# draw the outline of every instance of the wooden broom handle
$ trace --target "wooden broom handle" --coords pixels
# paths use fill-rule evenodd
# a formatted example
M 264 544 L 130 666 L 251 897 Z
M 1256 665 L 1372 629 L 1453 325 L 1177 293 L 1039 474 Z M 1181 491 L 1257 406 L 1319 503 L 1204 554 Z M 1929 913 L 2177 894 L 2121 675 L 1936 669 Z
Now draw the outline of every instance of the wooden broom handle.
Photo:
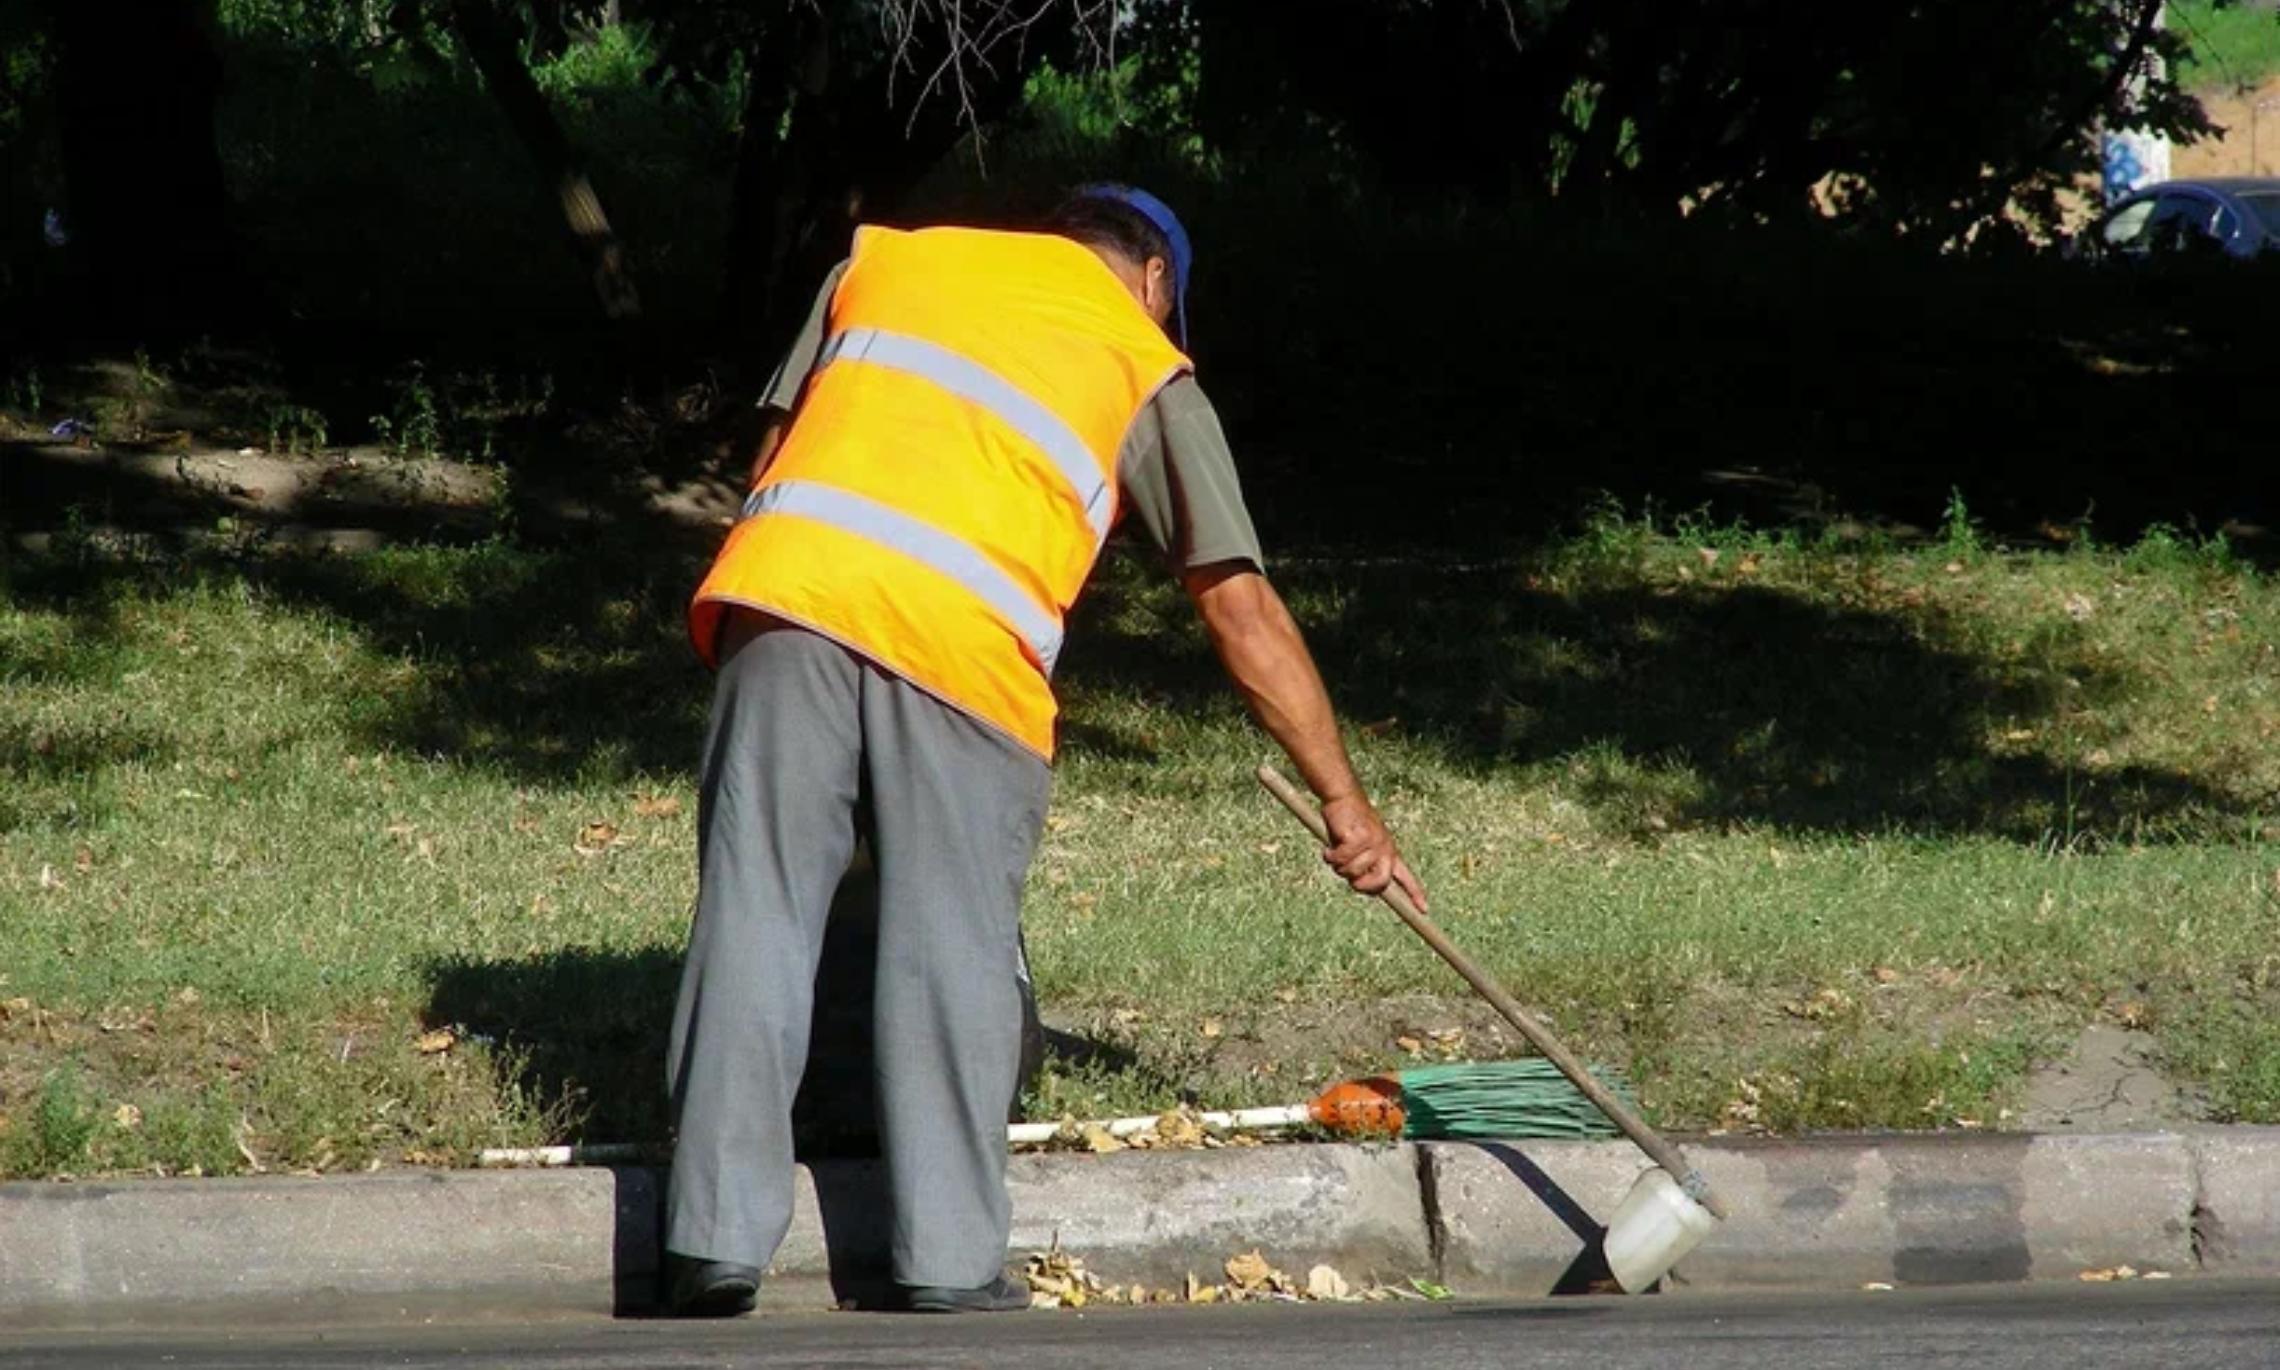
M 1549 1030 L 1465 955 L 1397 884 L 1388 884 L 1379 897 L 1483 998 L 1658 1165 L 1716 1217 L 1725 1218 L 1727 1210 L 1677 1148 L 1663 1138 L 1577 1060 Z M 1327 848 L 1332 841 L 1318 808 L 1274 768 L 1263 764 L 1256 773 L 1261 784 Z

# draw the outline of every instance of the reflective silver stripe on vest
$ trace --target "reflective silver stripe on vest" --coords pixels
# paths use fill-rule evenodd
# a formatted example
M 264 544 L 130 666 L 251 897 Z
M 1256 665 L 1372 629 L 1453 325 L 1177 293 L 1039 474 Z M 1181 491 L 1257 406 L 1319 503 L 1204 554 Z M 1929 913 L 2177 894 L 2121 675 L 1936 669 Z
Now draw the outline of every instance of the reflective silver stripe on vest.
M 947 348 L 910 336 L 869 328 L 851 328 L 833 336 L 819 353 L 818 368 L 837 360 L 855 360 L 899 370 L 925 378 L 953 394 L 988 409 L 1043 450 L 1056 465 L 1075 494 L 1098 543 L 1106 540 L 1113 512 L 1112 488 L 1083 439 L 1054 413 L 991 370 Z
M 744 517 L 781 512 L 825 523 L 901 553 L 954 580 L 1008 620 L 1029 642 L 1050 676 L 1064 635 L 1055 615 L 1038 604 L 996 566 L 967 543 L 939 529 L 861 495 L 813 482 L 787 481 L 753 492 L 744 504 Z

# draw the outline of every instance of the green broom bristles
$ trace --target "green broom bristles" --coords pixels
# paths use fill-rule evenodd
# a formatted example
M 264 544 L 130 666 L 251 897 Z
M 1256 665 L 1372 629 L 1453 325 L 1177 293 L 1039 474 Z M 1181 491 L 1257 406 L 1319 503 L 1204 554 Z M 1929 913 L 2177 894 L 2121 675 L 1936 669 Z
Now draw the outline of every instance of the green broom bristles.
M 1616 1135 L 1616 1127 L 1546 1059 L 1530 1058 L 1506 1061 L 1444 1064 L 1407 1069 L 1398 1073 L 1405 1113 L 1403 1136 L 1417 1139 L 1488 1140 L 1503 1138 L 1596 1138 Z M 1594 1066 L 1591 1073 L 1633 1107 L 1637 1104 L 1628 1083 L 1617 1073 Z

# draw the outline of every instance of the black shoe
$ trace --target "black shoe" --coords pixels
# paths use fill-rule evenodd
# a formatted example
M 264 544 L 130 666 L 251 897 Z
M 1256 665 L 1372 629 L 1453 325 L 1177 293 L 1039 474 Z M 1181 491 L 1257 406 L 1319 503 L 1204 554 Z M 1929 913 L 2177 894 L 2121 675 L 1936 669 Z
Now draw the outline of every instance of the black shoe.
M 1001 1272 L 989 1284 L 976 1288 L 962 1288 L 927 1286 L 909 1286 L 904 1289 L 905 1305 L 910 1311 L 936 1313 L 1003 1312 L 1026 1310 L 1031 1306 L 1031 1295 L 1026 1285 Z
M 748 1313 L 754 1310 L 761 1271 L 749 1265 L 699 1259 L 668 1253 L 666 1260 L 667 1292 L 666 1309 L 672 1316 L 696 1318 L 730 1317 Z

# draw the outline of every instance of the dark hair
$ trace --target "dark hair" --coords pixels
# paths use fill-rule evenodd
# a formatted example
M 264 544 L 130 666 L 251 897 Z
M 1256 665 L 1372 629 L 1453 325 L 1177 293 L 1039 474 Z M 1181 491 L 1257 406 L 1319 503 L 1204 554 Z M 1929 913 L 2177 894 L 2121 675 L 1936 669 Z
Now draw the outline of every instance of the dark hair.
M 1111 251 L 1138 265 L 1157 257 L 1170 264 L 1175 261 L 1174 249 L 1165 234 L 1143 213 L 1120 200 L 1097 195 L 1078 194 L 1062 202 L 1045 220 L 1044 230 L 1100 250 Z

